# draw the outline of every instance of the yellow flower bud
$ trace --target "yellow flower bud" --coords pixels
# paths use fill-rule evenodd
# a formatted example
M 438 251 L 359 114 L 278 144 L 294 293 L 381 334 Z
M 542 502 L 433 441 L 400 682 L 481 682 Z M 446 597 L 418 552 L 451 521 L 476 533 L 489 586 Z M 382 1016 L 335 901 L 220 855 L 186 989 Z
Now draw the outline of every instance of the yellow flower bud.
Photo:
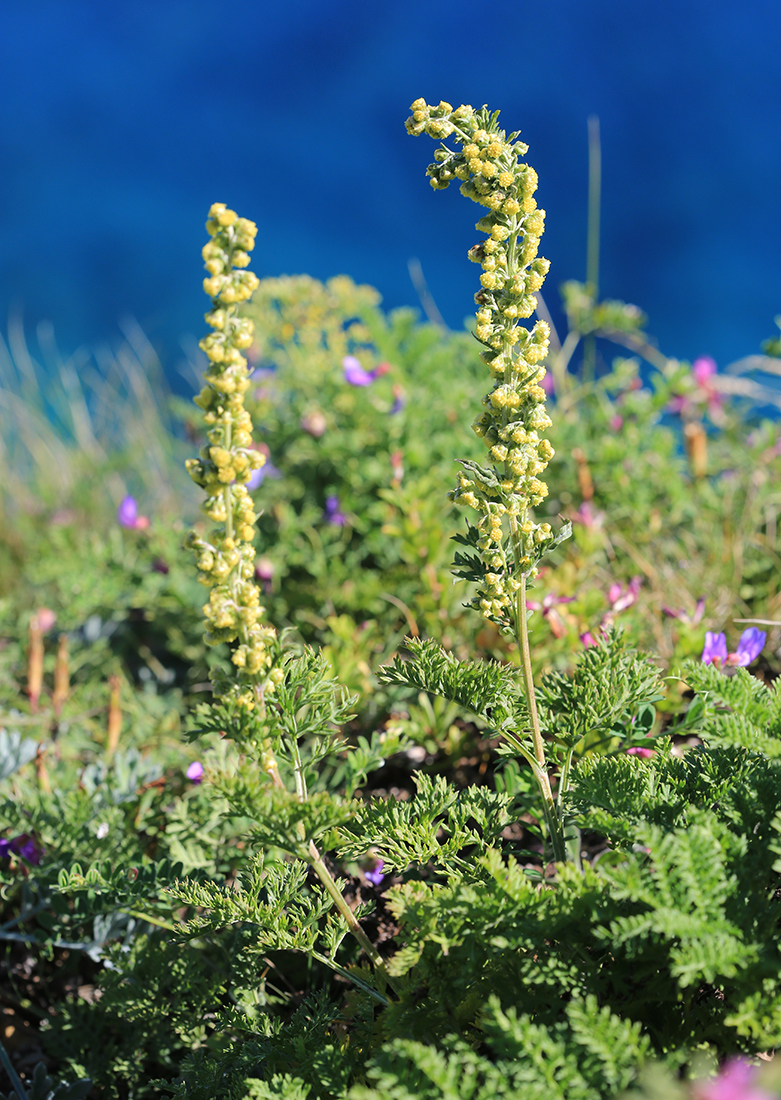
M 215 217 L 221 227 L 230 227 L 235 223 L 237 216 L 235 212 L 224 208 L 220 213 L 216 214 Z

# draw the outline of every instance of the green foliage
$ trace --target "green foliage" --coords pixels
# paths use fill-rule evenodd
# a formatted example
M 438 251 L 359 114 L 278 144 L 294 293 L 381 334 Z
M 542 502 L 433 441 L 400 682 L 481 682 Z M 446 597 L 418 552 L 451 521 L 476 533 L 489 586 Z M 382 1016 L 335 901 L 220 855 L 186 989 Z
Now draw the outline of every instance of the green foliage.
M 392 663 L 381 668 L 377 675 L 382 683 L 402 685 L 446 698 L 475 714 L 498 731 L 507 726 L 516 729 L 523 724 L 526 714 L 526 705 L 518 681 L 517 670 L 494 661 L 476 660 L 460 661 L 431 639 L 406 638 L 403 645 L 412 658 L 405 660 L 397 656 Z
M 349 826 L 341 830 L 339 849 L 344 858 L 357 858 L 369 848 L 389 867 L 403 870 L 411 865 L 425 866 L 430 863 L 437 870 L 448 875 L 468 868 L 476 853 L 496 842 L 511 820 L 510 811 L 511 796 L 480 788 L 468 788 L 460 792 L 450 787 L 441 776 L 433 780 L 423 773 L 415 776 L 416 796 L 411 801 L 376 800 L 357 809 Z
M 29 738 L 23 739 L 18 731 L 14 730 L 10 732 L 3 728 L 0 732 L 0 783 L 35 758 L 38 747 L 37 742 Z
M 55 1083 L 53 1079 L 47 1075 L 45 1063 L 41 1062 L 36 1065 L 29 1083 L 22 1096 L 17 1091 L 13 1091 L 6 1095 L 0 1093 L 0 1100 L 82 1100 L 92 1091 L 92 1081 L 88 1079 L 69 1084 L 64 1082 Z
M 595 997 L 572 1000 L 567 1006 L 565 1019 L 553 1030 L 535 1025 L 528 1016 L 519 1016 L 514 1009 L 504 1012 L 499 997 L 491 996 L 480 1022 L 483 1041 L 480 1052 L 452 1036 L 441 1051 L 412 1039 L 397 1039 L 382 1048 L 368 1074 L 373 1087 L 357 1086 L 348 1093 L 349 1100 L 367 1100 L 387 1096 L 397 1100 L 490 1100 L 494 1097 L 573 1100 L 594 1100 L 615 1095 L 615 1090 L 633 1081 L 638 1063 L 642 1064 L 647 1046 L 639 1034 L 639 1028 L 598 1007 Z
M 657 669 L 649 659 L 638 656 L 625 646 L 620 628 L 605 634 L 599 643 L 589 647 L 580 653 L 573 674 L 552 673 L 543 677 L 539 694 L 543 707 L 542 720 L 545 730 L 561 745 L 569 749 L 603 746 L 618 737 L 628 744 L 647 732 L 653 721 L 653 704 L 663 698 Z M 634 725 L 641 725 L 642 729 L 633 730 Z

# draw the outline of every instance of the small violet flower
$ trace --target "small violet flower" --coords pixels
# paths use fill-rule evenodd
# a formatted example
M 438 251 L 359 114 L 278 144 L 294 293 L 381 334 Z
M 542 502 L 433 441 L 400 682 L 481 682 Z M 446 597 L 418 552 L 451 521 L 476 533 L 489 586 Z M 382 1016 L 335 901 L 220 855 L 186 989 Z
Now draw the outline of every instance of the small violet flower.
M 701 659 L 703 663 L 715 663 L 724 664 L 727 659 L 727 654 L 726 637 L 724 633 L 717 634 L 712 632 L 706 632 L 705 637 L 705 642 Z
M 10 859 L 12 855 L 19 855 L 28 863 L 35 866 L 40 865 L 44 850 L 30 833 L 23 833 L 9 839 L 0 839 L 0 859 Z
M 329 495 L 326 499 L 323 515 L 323 519 L 330 525 L 343 527 L 347 522 L 347 517 L 340 509 L 339 497 L 335 495 Z
M 625 753 L 628 755 L 635 755 L 639 757 L 646 758 L 652 757 L 655 753 L 655 750 L 638 746 L 626 748 Z
M 204 771 L 203 764 L 199 761 L 193 761 L 186 770 L 186 776 L 195 786 L 202 782 Z
M 281 476 L 279 469 L 272 464 L 268 462 L 264 466 L 254 470 L 245 484 L 248 491 L 253 491 L 260 487 L 267 477 L 278 478 Z
M 138 508 L 136 500 L 131 496 L 127 494 L 120 504 L 117 511 L 117 520 L 120 525 L 126 529 L 143 530 L 147 529 L 151 525 L 148 517 L 138 514 Z
M 355 356 L 349 355 L 342 360 L 344 379 L 351 385 L 361 387 L 369 386 L 378 377 L 388 372 L 390 366 L 384 361 L 370 371 L 366 371 Z
M 755 627 L 749 627 L 742 634 L 736 651 L 727 658 L 728 663 L 743 667 L 747 666 L 758 657 L 765 645 L 767 634 Z
M 731 653 L 727 653 L 726 637 L 724 633 L 718 633 L 706 632 L 705 642 L 701 659 L 704 663 L 716 663 L 723 665 L 746 667 L 758 657 L 765 645 L 767 634 L 755 627 L 750 627 L 743 632 L 739 641 L 737 650 Z
M 245 484 L 248 491 L 254 491 L 262 484 L 267 477 L 278 478 L 282 475 L 279 470 L 269 460 L 269 449 L 265 443 L 253 444 L 253 449 L 257 450 L 265 456 L 266 462 L 260 468 L 253 470 L 248 480 Z
M 382 860 L 377 860 L 373 867 L 364 871 L 364 876 L 373 886 L 378 887 L 381 885 L 385 877 L 383 870 L 384 864 Z

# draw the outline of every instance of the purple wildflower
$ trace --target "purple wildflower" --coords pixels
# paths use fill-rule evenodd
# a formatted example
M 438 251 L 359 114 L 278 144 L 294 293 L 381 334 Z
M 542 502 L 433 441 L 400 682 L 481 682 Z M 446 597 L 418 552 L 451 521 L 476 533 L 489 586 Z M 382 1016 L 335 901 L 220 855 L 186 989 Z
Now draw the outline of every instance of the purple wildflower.
M 254 470 L 245 485 L 248 491 L 254 491 L 262 484 L 267 477 L 278 478 L 281 476 L 280 470 L 267 461 L 263 466 Z
M 767 636 L 766 632 L 754 627 L 749 627 L 742 634 L 736 651 L 727 658 L 728 663 L 743 667 L 747 666 L 757 658 L 764 647 Z
M 727 661 L 727 653 L 726 638 L 724 633 L 717 634 L 712 632 L 706 632 L 705 637 L 705 642 L 701 658 L 703 663 L 713 663 L 718 662 L 721 666 Z
M 377 860 L 373 867 L 363 872 L 365 877 L 373 886 L 378 887 L 381 885 L 385 877 L 383 870 L 384 864 L 382 860 Z
M 124 498 L 119 506 L 117 513 L 117 519 L 120 525 L 129 529 L 134 529 L 138 516 L 137 502 L 133 497 L 128 495 Z
M 326 499 L 323 515 L 323 519 L 330 525 L 343 527 L 347 521 L 347 517 L 340 509 L 340 504 L 338 496 L 334 495 L 329 495 Z
M 369 386 L 379 376 L 386 373 L 390 369 L 389 364 L 383 362 L 370 371 L 366 371 L 355 356 L 349 355 L 342 360 L 344 379 L 351 385 L 361 387 Z
M 745 667 L 750 664 L 758 657 L 764 646 L 767 638 L 766 632 L 762 631 L 755 627 L 751 627 L 743 631 L 736 651 L 727 654 L 726 638 L 723 633 L 716 634 L 706 631 L 705 642 L 701 660 L 705 663 L 713 663 L 717 661 L 721 665 L 727 665 Z
M 186 771 L 186 776 L 195 786 L 202 782 L 204 771 L 203 764 L 199 761 L 193 761 L 188 767 Z
M 653 757 L 655 750 L 638 746 L 626 748 L 625 753 L 628 755 L 634 755 L 645 758 Z
M 26 862 L 32 865 L 39 865 L 43 855 L 43 849 L 31 834 L 23 833 L 13 838 L 0 840 L 0 858 L 10 859 L 13 854 L 21 856 Z
M 127 494 L 120 504 L 117 511 L 117 519 L 119 524 L 127 529 L 143 530 L 149 527 L 150 522 L 147 517 L 138 514 L 138 508 L 136 500 L 131 496 Z
M 580 640 L 586 649 L 597 646 L 599 644 L 591 631 L 587 631 L 579 635 Z
M 742 1058 L 735 1058 L 727 1062 L 718 1076 L 705 1081 L 696 1082 L 694 1093 L 696 1100 L 774 1100 L 775 1094 L 755 1086 L 757 1067 Z

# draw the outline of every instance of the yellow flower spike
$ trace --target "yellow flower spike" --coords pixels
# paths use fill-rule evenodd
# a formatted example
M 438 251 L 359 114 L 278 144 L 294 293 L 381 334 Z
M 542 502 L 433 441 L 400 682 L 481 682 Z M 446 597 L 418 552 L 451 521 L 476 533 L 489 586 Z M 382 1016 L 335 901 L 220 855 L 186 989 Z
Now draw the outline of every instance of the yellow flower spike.
M 445 188 L 453 177 L 460 179 L 462 193 L 488 210 L 476 226 L 487 238 L 470 250 L 470 258 L 482 264 L 475 334 L 485 347 L 481 355 L 494 381 L 483 401 L 483 410 L 471 427 L 485 441 L 496 474 L 495 489 L 459 486 L 451 496 L 457 503 L 486 510 L 478 525 L 482 536 L 477 545 L 484 557 L 487 575 L 473 602 L 483 613 L 515 631 L 520 629 L 521 613 L 506 594 L 520 591 L 508 581 L 532 575 L 536 565 L 535 548 L 553 537 L 529 513 L 549 492 L 541 476 L 554 452 L 551 444 L 537 435 L 552 425 L 545 406 L 545 392 L 539 384 L 545 376 L 534 368 L 548 356 L 549 327 L 540 321 L 529 329 L 520 323 L 537 309 L 535 294 L 541 287 L 550 265 L 537 254 L 546 216 L 533 197 L 538 184 L 537 172 L 521 160 L 528 150 L 515 134 L 508 137 L 486 107 L 477 112 L 467 105 L 445 111 L 416 100 L 407 130 L 415 136 L 423 131 L 438 137 L 443 121 L 453 126 L 450 136 L 460 152 L 443 145 L 426 171 L 436 189 Z M 504 563 L 501 570 L 494 565 L 500 547 Z
M 208 275 L 203 284 L 213 306 L 204 316 L 213 331 L 199 343 L 209 360 L 204 387 L 194 402 L 204 411 L 210 445 L 202 449 L 200 458 L 187 460 L 186 466 L 193 479 L 207 494 L 202 509 L 215 525 L 206 541 L 191 534 L 189 543 L 197 554 L 198 580 L 211 589 L 209 602 L 203 608 L 206 630 L 205 639 L 208 645 L 229 644 L 232 673 L 220 673 L 214 684 L 215 694 L 251 711 L 279 680 L 273 677 L 276 631 L 258 621 L 263 613 L 254 579 L 255 511 L 243 482 L 266 461 L 265 455 L 252 449 L 252 418 L 243 405 L 243 395 L 250 386 L 246 358 L 240 353 L 253 343 L 254 324 L 238 314 L 239 304 L 249 299 L 260 282 L 248 268 L 258 229 L 254 222 L 240 217 L 223 203 L 214 203 L 210 209 L 206 226 L 211 238 L 201 251 Z

